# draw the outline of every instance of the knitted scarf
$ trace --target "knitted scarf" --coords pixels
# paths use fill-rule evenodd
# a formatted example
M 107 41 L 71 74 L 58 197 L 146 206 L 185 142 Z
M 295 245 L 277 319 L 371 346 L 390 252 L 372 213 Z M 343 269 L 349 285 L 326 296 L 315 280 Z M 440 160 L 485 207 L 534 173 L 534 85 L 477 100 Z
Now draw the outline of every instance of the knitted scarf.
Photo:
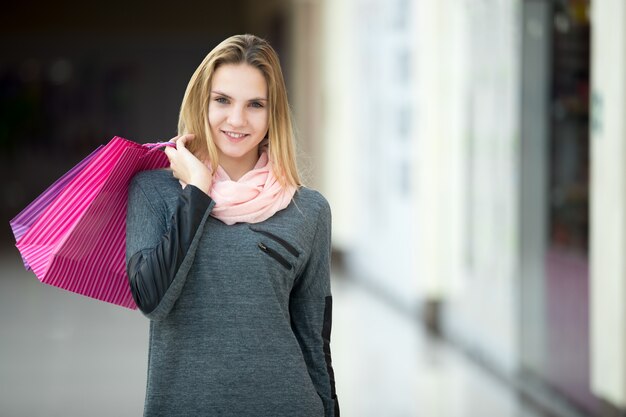
M 212 186 L 209 195 L 216 203 L 212 211 L 211 215 L 226 224 L 231 225 L 239 222 L 256 223 L 261 222 L 269 218 L 277 212 L 287 207 L 296 191 L 296 187 L 292 186 L 283 187 L 274 174 L 272 164 L 268 156 L 267 151 L 263 151 L 260 156 L 254 168 L 245 174 L 237 181 L 232 180 L 220 165 L 214 174 Z

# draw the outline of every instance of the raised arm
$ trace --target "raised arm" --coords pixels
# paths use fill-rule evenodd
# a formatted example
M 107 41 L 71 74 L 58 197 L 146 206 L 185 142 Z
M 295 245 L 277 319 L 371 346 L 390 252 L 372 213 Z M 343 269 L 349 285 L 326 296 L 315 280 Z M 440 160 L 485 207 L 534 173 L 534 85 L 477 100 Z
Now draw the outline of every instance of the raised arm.
M 129 195 L 127 218 L 126 247 L 127 271 L 134 300 L 142 312 L 150 319 L 159 320 L 166 317 L 180 294 L 194 258 L 198 242 L 214 203 L 209 196 L 193 185 L 186 186 L 179 196 L 175 210 L 168 224 L 160 213 L 156 210 L 139 183 L 135 178 L 131 184 Z

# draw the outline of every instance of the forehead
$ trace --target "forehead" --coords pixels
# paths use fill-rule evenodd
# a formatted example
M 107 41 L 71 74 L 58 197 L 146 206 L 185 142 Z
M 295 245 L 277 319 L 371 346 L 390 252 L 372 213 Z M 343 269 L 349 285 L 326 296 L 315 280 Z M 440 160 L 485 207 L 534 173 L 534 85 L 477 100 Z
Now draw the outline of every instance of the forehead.
M 226 64 L 221 66 L 216 69 L 213 75 L 211 87 L 212 91 L 218 91 L 236 99 L 246 100 L 252 98 L 267 98 L 267 84 L 265 78 L 260 70 L 248 64 Z

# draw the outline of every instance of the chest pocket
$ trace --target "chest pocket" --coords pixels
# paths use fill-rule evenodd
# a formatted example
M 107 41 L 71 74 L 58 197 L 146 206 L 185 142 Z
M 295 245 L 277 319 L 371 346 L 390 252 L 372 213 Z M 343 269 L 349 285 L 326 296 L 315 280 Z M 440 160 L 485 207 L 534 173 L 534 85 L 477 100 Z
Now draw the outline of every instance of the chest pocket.
M 302 257 L 301 251 L 293 244 L 284 237 L 256 226 L 249 225 L 250 230 L 254 232 L 257 236 L 255 240 L 256 248 L 252 248 L 257 252 L 261 262 L 259 266 L 265 269 L 267 274 L 266 278 L 272 289 L 286 319 L 289 319 L 289 299 L 291 291 L 293 287 Z
M 282 237 L 270 232 L 253 226 L 249 226 L 251 230 L 259 234 L 260 239 L 257 242 L 258 249 L 287 271 L 294 272 L 300 253 L 295 247 L 295 246 Z

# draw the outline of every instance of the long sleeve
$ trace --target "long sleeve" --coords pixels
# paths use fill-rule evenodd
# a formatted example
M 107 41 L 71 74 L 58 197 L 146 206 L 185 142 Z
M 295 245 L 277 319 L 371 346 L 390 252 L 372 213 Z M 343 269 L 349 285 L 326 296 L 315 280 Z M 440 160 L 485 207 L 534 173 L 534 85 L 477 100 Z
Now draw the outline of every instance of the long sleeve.
M 164 214 L 155 209 L 153 203 L 147 197 L 136 177 L 130 185 L 127 218 L 127 233 L 126 249 L 127 269 L 133 298 L 140 309 L 149 319 L 158 320 L 165 318 L 179 296 L 194 258 L 197 245 L 207 219 L 214 204 L 210 197 L 192 185 L 187 186 L 181 193 L 171 219 L 167 222 Z
M 295 283 L 290 296 L 290 305 L 291 325 L 303 353 L 311 379 L 324 405 L 325 417 L 339 417 L 339 407 L 335 389 L 334 372 L 332 366 L 330 347 L 330 339 L 332 316 L 332 297 L 330 289 L 330 256 L 331 234 L 331 215 L 329 205 L 325 202 L 320 213 L 309 259 L 304 266 Z

